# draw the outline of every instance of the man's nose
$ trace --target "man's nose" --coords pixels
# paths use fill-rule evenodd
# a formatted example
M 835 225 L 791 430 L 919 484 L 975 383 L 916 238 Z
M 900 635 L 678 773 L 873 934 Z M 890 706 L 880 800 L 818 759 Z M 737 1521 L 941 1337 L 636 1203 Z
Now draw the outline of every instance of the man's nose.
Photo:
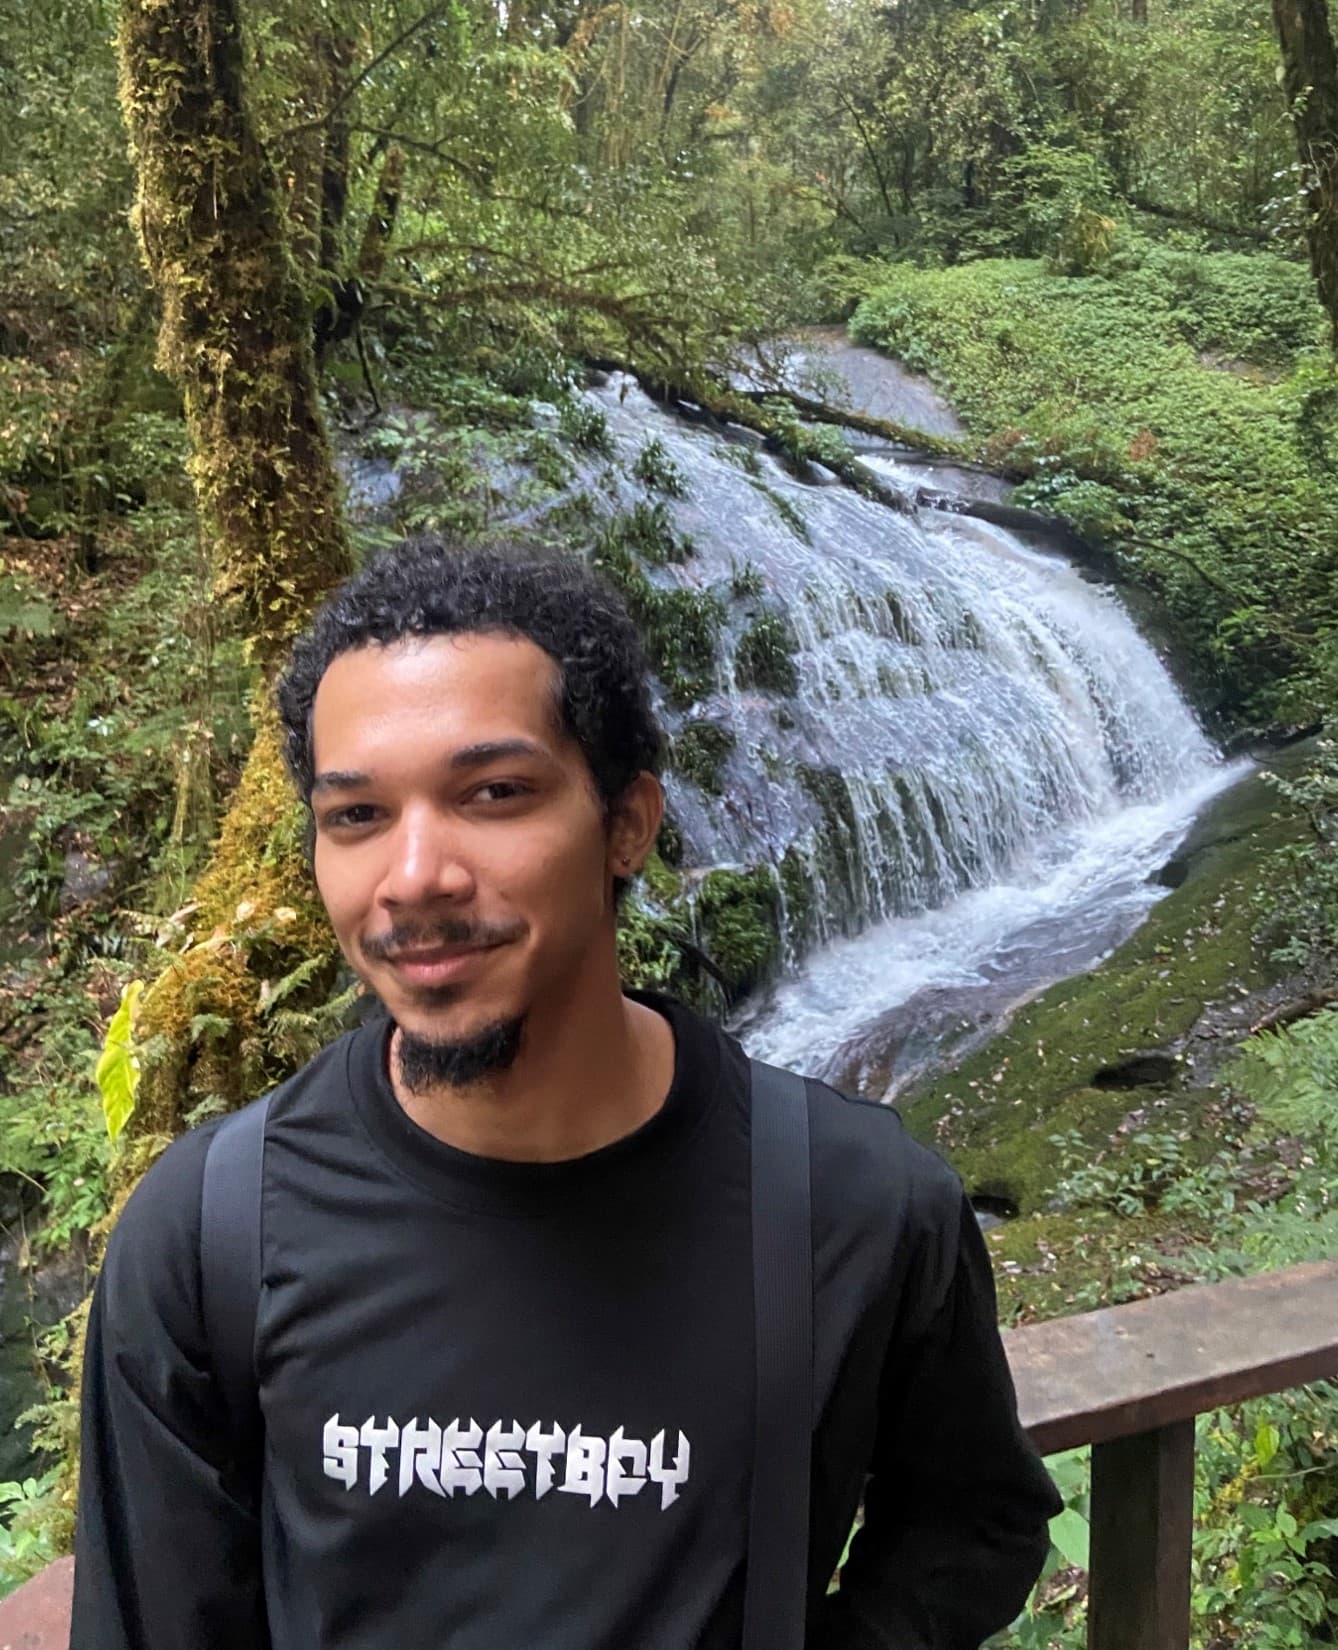
M 463 853 L 458 831 L 436 811 L 417 810 L 403 814 L 390 841 L 391 852 L 382 884 L 381 897 L 385 904 L 410 907 L 438 900 L 460 900 L 469 898 L 474 890 L 474 877 Z

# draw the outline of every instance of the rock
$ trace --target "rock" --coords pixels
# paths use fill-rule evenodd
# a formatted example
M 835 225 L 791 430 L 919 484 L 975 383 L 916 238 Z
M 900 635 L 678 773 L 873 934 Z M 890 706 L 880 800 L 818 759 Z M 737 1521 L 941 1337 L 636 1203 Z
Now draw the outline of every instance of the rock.
M 80 906 L 95 902 L 105 897 L 114 886 L 120 867 L 114 860 L 101 861 L 83 849 L 74 848 L 67 851 L 64 857 L 64 873 L 59 896 L 59 907 L 62 913 L 67 913 Z

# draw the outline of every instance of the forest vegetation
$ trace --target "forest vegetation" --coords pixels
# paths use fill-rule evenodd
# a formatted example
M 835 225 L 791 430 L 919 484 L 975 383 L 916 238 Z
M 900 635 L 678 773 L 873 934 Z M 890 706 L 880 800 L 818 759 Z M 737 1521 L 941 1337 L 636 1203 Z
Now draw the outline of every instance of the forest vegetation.
M 750 429 L 769 451 L 871 489 L 830 386 L 784 378 L 781 340 L 798 325 L 836 321 L 937 384 L 966 425 L 957 438 L 883 425 L 889 439 L 994 471 L 1093 550 L 1153 630 L 1215 737 L 1255 749 L 1306 734 L 1303 756 L 1261 792 L 1256 830 L 1209 846 L 1126 948 L 1095 972 L 1045 993 L 995 1042 L 908 1096 L 905 1115 L 981 1189 L 996 1179 L 1021 1214 L 994 1235 L 1003 1309 L 1018 1321 L 1332 1252 L 1338 1232 L 1338 377 L 1338 72 L 1325 0 L 922 0 L 34 0 L 0 10 L 0 260 L 0 1171 L 30 1290 L 43 1399 L 18 1436 L 0 1570 L 12 1586 L 69 1542 L 81 1299 L 115 1208 L 174 1133 L 262 1093 L 340 1029 L 353 996 L 306 874 L 302 817 L 282 769 L 268 691 L 285 646 L 322 594 L 375 545 L 413 530 L 500 541 L 514 525 L 589 554 L 622 588 L 643 628 L 665 703 L 691 708 L 711 674 L 725 607 L 762 597 L 750 568 L 709 596 L 668 588 L 655 573 L 690 554 L 667 509 L 683 481 L 652 440 L 623 479 L 640 501 L 610 515 L 573 484 L 581 465 L 614 460 L 588 375 L 626 369 L 659 399 Z M 1338 1392 L 1323 1384 L 1200 1420 L 1195 1643 L 1261 1650 L 1333 1642 L 1338 1620 Z M 671 826 L 627 910 L 621 944 L 629 977 L 728 1007 L 781 968 L 777 902 L 802 926 L 809 891 L 792 866 L 685 868 Z M 1057 1464 L 1068 1504 L 1044 1582 L 1007 1642 L 1024 1650 L 1082 1642 L 1087 1479 L 1080 1455 Z M 1204 1014 L 1237 997 L 1251 1010 L 1185 1078 L 1131 1100 L 1088 1080 L 1115 1053 L 1200 1037 Z M 781 697 L 796 685 L 786 616 L 762 603 L 735 654 L 741 681 Z M 672 767 L 710 797 L 734 748 L 731 729 L 697 719 L 673 740 Z M 350 511 L 344 480 L 370 455 L 404 480 L 388 510 Z M 811 776 L 838 843 L 841 803 Z

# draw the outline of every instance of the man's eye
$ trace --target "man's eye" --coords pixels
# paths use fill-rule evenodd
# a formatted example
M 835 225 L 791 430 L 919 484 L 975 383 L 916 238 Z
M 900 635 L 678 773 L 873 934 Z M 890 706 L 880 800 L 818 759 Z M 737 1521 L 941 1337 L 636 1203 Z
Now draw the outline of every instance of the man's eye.
M 514 781 L 493 781 L 479 788 L 474 794 L 475 798 L 487 802 L 498 802 L 529 794 L 531 788 L 523 783 Z
M 375 809 L 371 804 L 361 803 L 332 811 L 325 816 L 324 822 L 327 828 L 353 827 L 368 823 L 375 817 Z

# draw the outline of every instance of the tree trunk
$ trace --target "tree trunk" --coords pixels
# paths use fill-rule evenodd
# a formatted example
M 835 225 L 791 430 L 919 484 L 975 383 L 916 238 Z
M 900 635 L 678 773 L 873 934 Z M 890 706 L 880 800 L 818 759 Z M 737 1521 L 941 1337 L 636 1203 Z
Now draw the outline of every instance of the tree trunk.
M 182 391 L 192 450 L 191 466 L 218 595 L 239 602 L 253 657 L 269 675 L 316 602 L 350 567 L 333 458 L 318 399 L 307 302 L 287 249 L 285 215 L 276 179 L 246 110 L 243 93 L 243 49 L 236 0 L 124 0 L 118 36 L 121 96 L 138 173 L 137 223 L 150 273 L 163 304 L 158 363 Z
M 314 331 L 317 359 L 323 361 L 330 347 L 357 332 L 370 295 L 383 275 L 398 216 L 405 164 L 404 151 L 393 143 L 385 154 L 372 207 L 365 225 L 356 261 L 350 274 L 332 276 L 327 272 L 329 297 L 316 313 Z
M 1338 63 L 1325 0 L 1273 0 L 1273 14 L 1282 52 L 1284 88 L 1292 114 L 1305 181 L 1308 247 L 1319 298 L 1329 317 L 1333 349 L 1338 354 Z
M 211 860 L 170 948 L 169 964 L 141 998 L 134 1031 L 140 1047 L 140 1081 L 130 1129 L 137 1146 L 119 1155 L 115 1178 L 123 1188 L 200 1107 L 227 1109 L 253 1098 L 307 1056 L 266 1016 L 275 984 L 285 979 L 284 1009 L 319 1009 L 334 981 L 338 956 L 304 866 L 303 812 L 284 771 L 279 730 L 267 689 L 291 641 L 320 599 L 351 569 L 335 467 L 317 393 L 309 303 L 289 250 L 284 201 L 245 104 L 242 36 L 236 0 L 123 0 L 119 27 L 120 91 L 139 181 L 136 214 L 146 262 L 162 301 L 158 363 L 182 391 L 192 452 L 190 463 L 217 598 L 236 603 L 262 684 L 256 696 L 256 739 Z

